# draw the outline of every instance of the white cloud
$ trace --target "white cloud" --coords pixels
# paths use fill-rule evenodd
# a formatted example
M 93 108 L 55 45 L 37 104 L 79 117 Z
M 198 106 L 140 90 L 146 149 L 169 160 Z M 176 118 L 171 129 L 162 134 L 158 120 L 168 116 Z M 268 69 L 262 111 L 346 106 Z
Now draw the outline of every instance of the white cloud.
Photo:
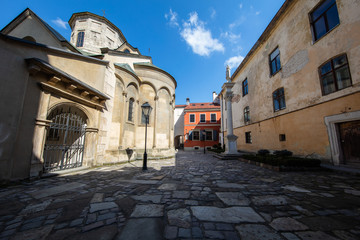
M 243 4 L 241 3 L 240 2 L 239 8 L 242 9 L 243 8 Z
M 176 27 L 180 26 L 179 25 L 177 21 L 177 13 L 172 11 L 172 10 L 171 8 L 168 14 L 165 14 L 165 18 L 169 21 L 170 26 Z
M 52 20 L 53 23 L 59 27 L 64 28 L 62 29 L 67 29 L 67 24 L 69 24 L 58 17 L 56 20 Z
M 229 24 L 229 28 L 232 29 L 239 26 L 246 21 L 246 17 L 245 15 L 241 15 L 238 19 L 236 19 L 233 23 Z
M 260 13 L 260 11 L 258 11 L 254 14 L 259 15 Z
M 221 37 L 225 38 L 230 42 L 234 44 L 236 44 L 241 37 L 241 34 L 234 34 L 234 33 L 230 31 L 231 32 L 226 32 L 221 34 Z
M 210 12 L 211 10 L 211 15 L 210 15 L 213 20 L 216 16 L 216 10 L 212 8 L 211 8 Z
M 235 69 L 239 66 L 242 61 L 243 61 L 244 57 L 240 55 L 236 56 L 230 58 L 225 61 L 225 65 L 228 65 L 231 69 Z
M 183 28 L 180 33 L 183 38 L 186 42 L 192 49 L 193 52 L 201 56 L 209 56 L 211 52 L 217 51 L 224 52 L 225 49 L 222 43 L 217 39 L 213 38 L 210 30 L 206 29 L 203 22 L 199 20 L 197 12 L 191 13 L 188 21 L 183 24 Z

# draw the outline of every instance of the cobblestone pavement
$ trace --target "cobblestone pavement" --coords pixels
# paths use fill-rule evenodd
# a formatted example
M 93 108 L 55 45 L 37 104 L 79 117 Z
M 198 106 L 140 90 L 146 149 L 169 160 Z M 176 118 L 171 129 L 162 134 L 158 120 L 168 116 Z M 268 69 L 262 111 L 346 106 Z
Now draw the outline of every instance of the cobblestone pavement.
M 209 154 L 178 152 L 176 160 L 149 161 L 149 171 L 141 172 L 141 161 L 120 165 L 106 166 L 34 181 L 0 189 L 0 239 L 103 239 L 215 239 L 333 239 L 360 239 L 360 177 L 332 172 L 295 172 L 281 173 L 233 160 L 224 161 L 216 159 Z

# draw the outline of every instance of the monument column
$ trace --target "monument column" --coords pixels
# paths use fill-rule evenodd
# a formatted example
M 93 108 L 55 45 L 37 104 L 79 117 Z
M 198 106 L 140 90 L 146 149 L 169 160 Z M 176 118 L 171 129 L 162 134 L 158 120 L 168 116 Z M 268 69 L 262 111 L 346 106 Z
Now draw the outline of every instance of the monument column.
M 231 82 L 230 73 L 230 69 L 228 65 L 226 68 L 226 77 L 227 81 L 222 87 L 222 89 L 225 89 L 225 97 L 227 109 L 226 114 L 227 112 L 227 135 L 226 137 L 228 141 L 227 141 L 225 154 L 238 154 L 237 149 L 237 142 L 236 142 L 238 137 L 233 134 L 233 128 L 232 107 L 232 99 L 233 95 L 231 89 L 236 84 Z

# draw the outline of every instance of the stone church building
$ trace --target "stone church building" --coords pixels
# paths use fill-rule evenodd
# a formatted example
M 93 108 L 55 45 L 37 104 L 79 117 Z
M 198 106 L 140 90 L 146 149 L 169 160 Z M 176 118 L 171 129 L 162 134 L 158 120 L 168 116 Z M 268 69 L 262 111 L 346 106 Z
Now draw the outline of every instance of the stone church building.
M 39 176 L 41 173 L 82 166 L 92 166 L 141 159 L 144 152 L 146 119 L 142 113 L 141 106 L 147 102 L 152 108 L 147 126 L 147 151 L 150 159 L 174 156 L 173 129 L 176 81 L 169 73 L 153 65 L 151 57 L 142 55 L 139 50 L 131 45 L 120 30 L 106 18 L 87 12 L 73 14 L 69 21 L 72 32 L 69 42 L 28 8 L 1 30 L 0 37 L 0 165 L 0 180 L 13 180 Z

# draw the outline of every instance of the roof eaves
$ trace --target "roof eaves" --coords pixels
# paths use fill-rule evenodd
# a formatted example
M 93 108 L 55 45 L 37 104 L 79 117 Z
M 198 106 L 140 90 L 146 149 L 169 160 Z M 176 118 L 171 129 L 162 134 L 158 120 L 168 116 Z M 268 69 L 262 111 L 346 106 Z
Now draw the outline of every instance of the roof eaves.
M 63 49 L 54 47 L 39 43 L 37 43 L 29 41 L 15 37 L 7 35 L 0 33 L 0 38 L 4 39 L 6 41 L 12 41 L 16 43 L 24 44 L 28 45 L 32 47 L 37 47 L 41 48 L 46 51 L 52 52 L 56 52 L 58 54 L 63 54 L 68 55 L 73 57 L 77 57 L 82 59 L 86 59 L 88 61 L 92 61 L 100 64 L 107 65 L 109 64 L 109 62 L 82 54 L 80 53 L 68 51 Z
M 152 69 L 157 70 L 165 74 L 171 78 L 175 85 L 175 89 L 177 87 L 177 83 L 173 76 L 164 70 L 152 64 L 152 63 L 139 62 L 137 63 L 133 63 L 134 67 L 139 66 L 139 67 L 143 67 Z
M 37 58 L 28 58 L 30 59 L 25 59 L 28 64 L 32 63 L 37 65 L 41 67 L 50 71 L 51 72 L 55 72 L 61 76 L 66 78 L 85 88 L 90 90 L 90 91 L 95 93 L 102 98 L 106 100 L 110 99 L 108 96 L 96 89 L 76 78 L 65 72 L 60 69 L 59 69 L 47 62 L 41 59 Z

